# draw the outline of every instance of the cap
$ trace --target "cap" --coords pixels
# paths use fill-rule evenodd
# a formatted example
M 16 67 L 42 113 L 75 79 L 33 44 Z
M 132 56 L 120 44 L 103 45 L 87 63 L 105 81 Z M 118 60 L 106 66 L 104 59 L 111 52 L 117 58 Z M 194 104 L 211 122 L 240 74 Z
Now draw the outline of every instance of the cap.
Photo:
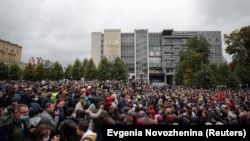
M 32 108 L 36 109 L 40 112 L 44 111 L 43 110 L 39 104 L 34 102 L 35 103 L 31 103 L 30 106 L 30 108 Z
M 19 102 L 19 98 L 16 96 L 15 96 L 11 98 L 11 102 Z
M 35 115 L 39 114 L 40 113 L 39 110 L 33 107 L 30 107 L 29 110 L 29 116 L 32 117 Z

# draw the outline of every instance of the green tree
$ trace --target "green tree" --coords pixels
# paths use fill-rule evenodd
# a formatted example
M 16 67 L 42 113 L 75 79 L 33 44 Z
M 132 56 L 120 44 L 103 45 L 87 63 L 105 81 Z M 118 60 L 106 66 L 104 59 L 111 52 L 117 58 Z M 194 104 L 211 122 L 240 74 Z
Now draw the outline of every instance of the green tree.
M 124 80 L 122 81 L 127 82 L 128 80 L 128 75 L 129 77 L 128 70 L 128 69 L 126 65 L 121 59 L 122 58 L 116 57 L 113 64 L 112 69 L 112 73 L 113 79 L 118 80 Z
M 99 64 L 98 65 L 97 72 L 99 81 L 100 80 L 107 80 L 111 78 L 111 67 L 110 63 L 109 63 L 107 58 L 106 57 L 102 57 L 102 58 Z
M 174 78 L 175 85 L 179 86 L 182 85 L 183 85 L 183 80 L 184 76 L 183 78 L 183 72 L 182 68 L 183 68 L 182 64 L 179 64 L 177 68 L 176 66 L 176 70 Z
M 83 79 L 88 80 L 92 80 L 97 79 L 97 69 L 92 59 L 89 59 L 88 64 L 84 71 L 86 73 L 84 74 L 85 78 Z
M 207 41 L 205 37 L 201 36 L 195 36 L 191 38 L 188 41 L 188 49 L 190 49 L 199 54 L 201 58 L 199 58 L 201 61 L 201 63 L 206 64 L 210 63 L 209 62 L 209 58 L 208 60 L 210 53 L 210 46 L 211 46 L 208 41 Z
M 20 80 L 22 75 L 22 71 L 20 67 L 16 64 L 12 64 L 11 66 L 10 64 L 9 73 L 9 79 L 12 80 Z
M 57 80 L 58 81 L 64 78 L 64 74 L 62 65 L 60 64 L 58 63 L 60 62 L 56 62 L 52 65 L 54 66 L 51 68 L 51 79 L 53 80 Z
M 239 82 L 240 84 L 239 78 L 237 76 L 234 72 L 230 71 L 228 77 L 226 85 L 228 88 L 234 88 L 235 89 L 239 87 Z
M 8 78 L 8 72 L 9 68 L 8 65 L 7 65 L 2 62 L 0 62 L 0 80 L 7 80 Z
M 201 69 L 196 72 L 195 75 L 194 84 L 193 86 L 205 88 L 214 88 L 216 85 L 216 78 L 213 71 L 210 66 L 211 65 L 203 64 L 201 65 Z
M 182 85 L 190 87 L 193 87 L 199 85 L 198 83 L 201 83 L 200 80 L 200 75 L 209 76 L 204 68 L 208 68 L 205 66 L 202 68 L 203 63 L 204 65 L 208 64 L 209 63 L 209 59 L 208 58 L 210 53 L 209 50 L 210 45 L 207 41 L 203 36 L 195 36 L 188 39 L 188 44 L 187 48 L 182 48 L 179 53 L 180 58 L 178 66 L 176 69 L 177 70 L 175 74 L 175 80 L 177 85 Z M 205 80 L 207 79 L 203 79 L 202 84 L 204 84 L 203 87 L 205 86 Z
M 44 79 L 46 79 L 46 74 L 43 63 L 39 63 L 36 67 L 35 75 L 35 79 L 40 81 Z
M 214 80 L 215 81 L 211 82 L 212 85 L 210 86 L 214 87 L 219 86 L 223 86 L 223 87 L 225 86 L 229 88 L 237 88 L 239 85 L 239 81 L 237 76 L 234 71 L 232 71 L 227 63 L 224 63 L 220 64 L 210 64 L 209 67 L 210 68 L 212 72 L 211 76 Z
M 216 70 L 217 78 L 217 83 L 218 81 L 217 85 L 223 85 L 223 86 L 227 85 L 230 72 L 230 70 L 229 66 L 225 63 L 222 63 L 224 64 L 219 64 L 221 65 L 217 66 L 217 72 Z
M 226 50 L 226 52 L 230 55 L 232 55 L 232 61 L 230 65 L 235 72 L 236 70 L 236 73 L 235 73 L 238 77 L 240 81 L 243 85 L 246 85 L 250 83 L 250 26 L 247 26 L 243 27 L 239 30 L 237 29 L 230 33 L 229 35 L 225 34 L 224 37 L 225 44 L 227 45 Z
M 83 66 L 82 64 L 83 68 L 82 66 L 83 70 L 83 73 L 82 71 L 83 74 L 84 79 L 85 77 L 85 71 L 87 66 L 88 66 L 89 61 L 86 57 L 83 61 Z
M 35 67 L 30 63 L 28 63 L 27 67 L 26 65 L 23 71 L 23 79 L 26 80 L 35 80 L 35 76 L 36 72 Z
M 181 63 L 183 67 L 183 85 L 186 86 L 191 86 L 195 85 L 195 75 L 196 77 L 195 73 L 201 70 L 201 61 L 200 63 L 201 54 L 198 53 L 191 49 L 189 49 L 184 51 L 184 56 L 182 56 L 186 59 L 183 59 L 183 63 L 182 61 Z
M 74 77 L 72 77 L 73 67 L 70 63 L 65 70 L 65 77 L 66 79 L 70 80 Z
M 73 80 L 81 80 L 82 76 L 82 72 L 83 74 L 81 67 L 82 69 L 82 65 L 80 60 L 78 59 L 76 59 L 73 66 L 72 75 Z

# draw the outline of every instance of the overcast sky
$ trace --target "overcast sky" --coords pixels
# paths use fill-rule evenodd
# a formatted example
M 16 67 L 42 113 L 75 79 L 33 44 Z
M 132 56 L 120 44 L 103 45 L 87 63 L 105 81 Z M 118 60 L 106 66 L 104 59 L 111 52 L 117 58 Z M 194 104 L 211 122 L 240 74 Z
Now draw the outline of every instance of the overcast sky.
M 64 66 L 74 63 L 77 58 L 81 60 L 91 57 L 91 32 L 102 32 L 106 29 L 121 29 L 121 32 L 134 32 L 135 29 L 148 29 L 148 32 L 160 32 L 164 29 L 173 29 L 176 31 L 221 31 L 222 35 L 229 34 L 233 31 L 242 27 L 250 25 L 250 0 L 0 0 L 0 39 L 14 43 L 23 47 L 22 54 L 22 61 L 27 62 L 32 57 L 40 57 L 61 63 Z M 231 57 L 225 53 L 225 46 L 223 43 L 223 55 L 227 61 L 231 61 Z

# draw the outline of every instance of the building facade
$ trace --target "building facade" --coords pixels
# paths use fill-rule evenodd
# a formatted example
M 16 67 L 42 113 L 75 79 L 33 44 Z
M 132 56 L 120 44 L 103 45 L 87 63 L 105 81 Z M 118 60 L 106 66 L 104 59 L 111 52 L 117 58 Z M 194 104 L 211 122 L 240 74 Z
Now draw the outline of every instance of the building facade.
M 130 74 L 130 78 L 136 79 L 141 83 L 149 83 L 153 84 L 160 83 L 171 85 L 175 84 L 174 83 L 173 79 L 176 67 L 178 66 L 179 60 L 179 53 L 180 49 L 187 46 L 188 38 L 198 35 L 204 36 L 211 45 L 210 50 L 210 55 L 209 59 L 211 63 L 221 64 L 224 60 L 222 53 L 222 40 L 220 31 L 175 31 L 171 29 L 165 29 L 161 32 L 150 32 L 146 29 L 136 29 L 131 33 L 121 33 L 121 29 L 105 29 L 104 33 L 98 32 L 92 32 L 92 45 L 91 56 L 96 66 L 97 66 L 103 56 L 107 57 L 109 59 L 116 57 L 120 57 L 124 61 L 128 68 Z
M 15 64 L 20 65 L 21 61 L 22 51 L 22 47 L 16 44 L 8 42 L 9 41 L 5 41 L 0 39 L 0 62 L 2 62 L 8 65 Z

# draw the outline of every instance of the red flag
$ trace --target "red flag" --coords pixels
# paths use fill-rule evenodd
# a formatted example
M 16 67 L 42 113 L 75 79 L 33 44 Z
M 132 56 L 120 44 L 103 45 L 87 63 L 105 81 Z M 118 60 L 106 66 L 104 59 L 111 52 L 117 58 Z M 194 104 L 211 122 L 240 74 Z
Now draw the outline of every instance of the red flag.
M 223 92 L 221 91 L 219 91 L 218 97 L 219 101 L 223 101 L 224 97 Z

